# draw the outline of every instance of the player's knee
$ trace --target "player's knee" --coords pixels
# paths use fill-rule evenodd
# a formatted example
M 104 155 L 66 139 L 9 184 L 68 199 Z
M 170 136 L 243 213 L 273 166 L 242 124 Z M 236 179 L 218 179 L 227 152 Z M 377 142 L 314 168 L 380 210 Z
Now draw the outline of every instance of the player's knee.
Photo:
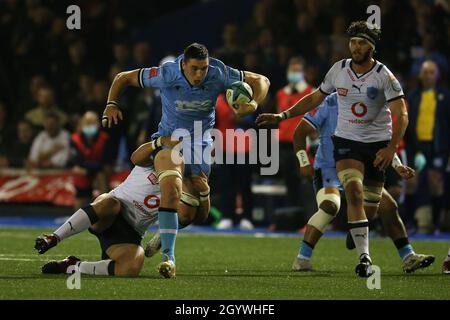
M 98 201 L 95 201 L 92 205 L 95 211 L 99 217 L 100 217 L 106 214 L 109 215 L 116 215 L 119 213 L 120 209 L 120 202 L 116 199 L 113 197 L 108 195 L 107 197 L 104 197 Z
M 322 189 L 318 191 L 316 198 L 319 208 L 326 212 L 328 214 L 332 216 L 336 216 L 339 211 L 341 203 L 341 201 L 340 196 L 334 193 L 325 193 L 325 189 Z
M 363 203 L 363 195 L 364 195 L 362 187 L 359 183 L 353 182 L 348 184 L 346 189 L 345 190 L 346 196 L 349 203 L 349 204 L 356 205 L 362 205 Z
M 319 208 L 326 212 L 328 214 L 332 216 L 336 216 L 338 209 L 337 205 L 333 202 L 328 200 L 324 200 L 320 205 Z

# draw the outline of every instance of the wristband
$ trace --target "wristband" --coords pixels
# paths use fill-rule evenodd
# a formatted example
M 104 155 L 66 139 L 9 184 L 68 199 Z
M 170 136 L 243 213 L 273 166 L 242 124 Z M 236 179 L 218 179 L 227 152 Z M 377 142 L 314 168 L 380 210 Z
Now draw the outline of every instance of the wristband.
M 208 190 L 199 192 L 199 197 L 200 201 L 205 201 L 209 200 L 210 193 L 210 189 L 208 187 Z
M 115 101 L 108 101 L 106 105 L 108 106 L 109 105 L 113 105 L 117 107 L 119 107 L 118 103 Z
M 161 139 L 161 137 L 159 137 L 156 139 L 151 141 L 151 145 L 153 150 L 155 150 L 160 147 L 162 146 Z
M 402 163 L 397 154 L 395 154 L 391 164 L 394 169 L 395 169 L 400 166 L 402 166 Z
M 299 150 L 296 155 L 298 159 L 300 166 L 301 167 L 305 167 L 309 165 L 310 165 L 310 163 L 308 157 L 308 156 L 305 150 Z
M 284 120 L 290 118 L 290 111 L 288 110 L 284 111 L 281 113 L 281 115 L 282 119 Z

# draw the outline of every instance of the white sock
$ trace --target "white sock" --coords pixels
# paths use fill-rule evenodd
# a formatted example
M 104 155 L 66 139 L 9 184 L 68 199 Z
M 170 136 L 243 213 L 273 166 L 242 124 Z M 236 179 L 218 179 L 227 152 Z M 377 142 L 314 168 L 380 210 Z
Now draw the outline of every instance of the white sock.
M 445 257 L 445 261 L 450 261 L 450 247 L 448 253 L 448 254 L 446 258 Z
M 90 205 L 90 209 L 85 208 L 81 208 L 74 213 L 68 220 L 55 231 L 53 233 L 58 237 L 60 241 L 73 235 L 81 232 L 86 230 L 93 224 L 91 218 L 85 210 L 85 209 L 93 211 L 92 207 Z
M 360 258 L 362 254 L 366 254 L 369 255 L 369 238 L 368 240 L 369 235 L 368 220 L 363 220 L 361 221 L 357 221 L 349 222 L 349 230 L 351 234 L 355 244 L 357 252 Z
M 108 260 L 104 260 L 93 262 L 84 262 L 86 261 L 79 262 L 78 267 L 80 272 L 84 274 L 95 275 L 114 275 L 114 267 L 115 263 L 113 260 L 109 259 Z

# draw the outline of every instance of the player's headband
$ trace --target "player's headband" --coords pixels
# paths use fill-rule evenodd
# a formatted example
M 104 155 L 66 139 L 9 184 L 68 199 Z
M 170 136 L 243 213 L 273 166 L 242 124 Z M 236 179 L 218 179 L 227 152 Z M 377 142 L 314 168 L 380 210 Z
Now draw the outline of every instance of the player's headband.
M 375 50 L 375 45 L 376 43 L 374 39 L 367 34 L 365 33 L 359 33 L 355 35 L 352 35 L 350 39 L 363 39 L 367 40 L 374 50 Z

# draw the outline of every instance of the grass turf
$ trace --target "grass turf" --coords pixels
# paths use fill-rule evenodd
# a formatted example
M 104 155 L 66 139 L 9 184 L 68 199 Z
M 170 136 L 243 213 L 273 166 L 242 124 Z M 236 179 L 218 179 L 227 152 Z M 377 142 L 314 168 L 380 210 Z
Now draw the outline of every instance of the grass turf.
M 356 252 L 345 250 L 345 238 L 323 238 L 316 247 L 313 258 L 313 266 L 319 271 L 306 273 L 295 273 L 290 270 L 292 262 L 298 250 L 299 238 L 288 237 L 276 238 L 269 237 L 205 235 L 180 233 L 176 244 L 177 264 L 177 279 L 164 279 L 154 270 L 161 257 L 156 256 L 146 261 L 140 276 L 135 278 L 100 277 L 81 275 L 81 290 L 67 290 L 65 275 L 41 275 L 40 268 L 47 260 L 63 258 L 68 255 L 75 255 L 84 260 L 93 261 L 99 260 L 99 246 L 96 238 L 86 232 L 66 240 L 40 257 L 33 249 L 35 236 L 50 231 L 45 229 L 24 229 L 0 228 L 0 299 L 279 299 L 450 299 L 450 276 L 441 274 L 441 265 L 450 244 L 443 241 L 412 241 L 416 252 L 436 255 L 436 262 L 426 269 L 410 274 L 402 274 L 401 263 L 394 245 L 387 239 L 371 239 L 371 254 L 375 264 L 381 267 L 381 290 L 369 290 L 366 286 L 366 279 L 359 278 L 353 273 L 356 262 Z

